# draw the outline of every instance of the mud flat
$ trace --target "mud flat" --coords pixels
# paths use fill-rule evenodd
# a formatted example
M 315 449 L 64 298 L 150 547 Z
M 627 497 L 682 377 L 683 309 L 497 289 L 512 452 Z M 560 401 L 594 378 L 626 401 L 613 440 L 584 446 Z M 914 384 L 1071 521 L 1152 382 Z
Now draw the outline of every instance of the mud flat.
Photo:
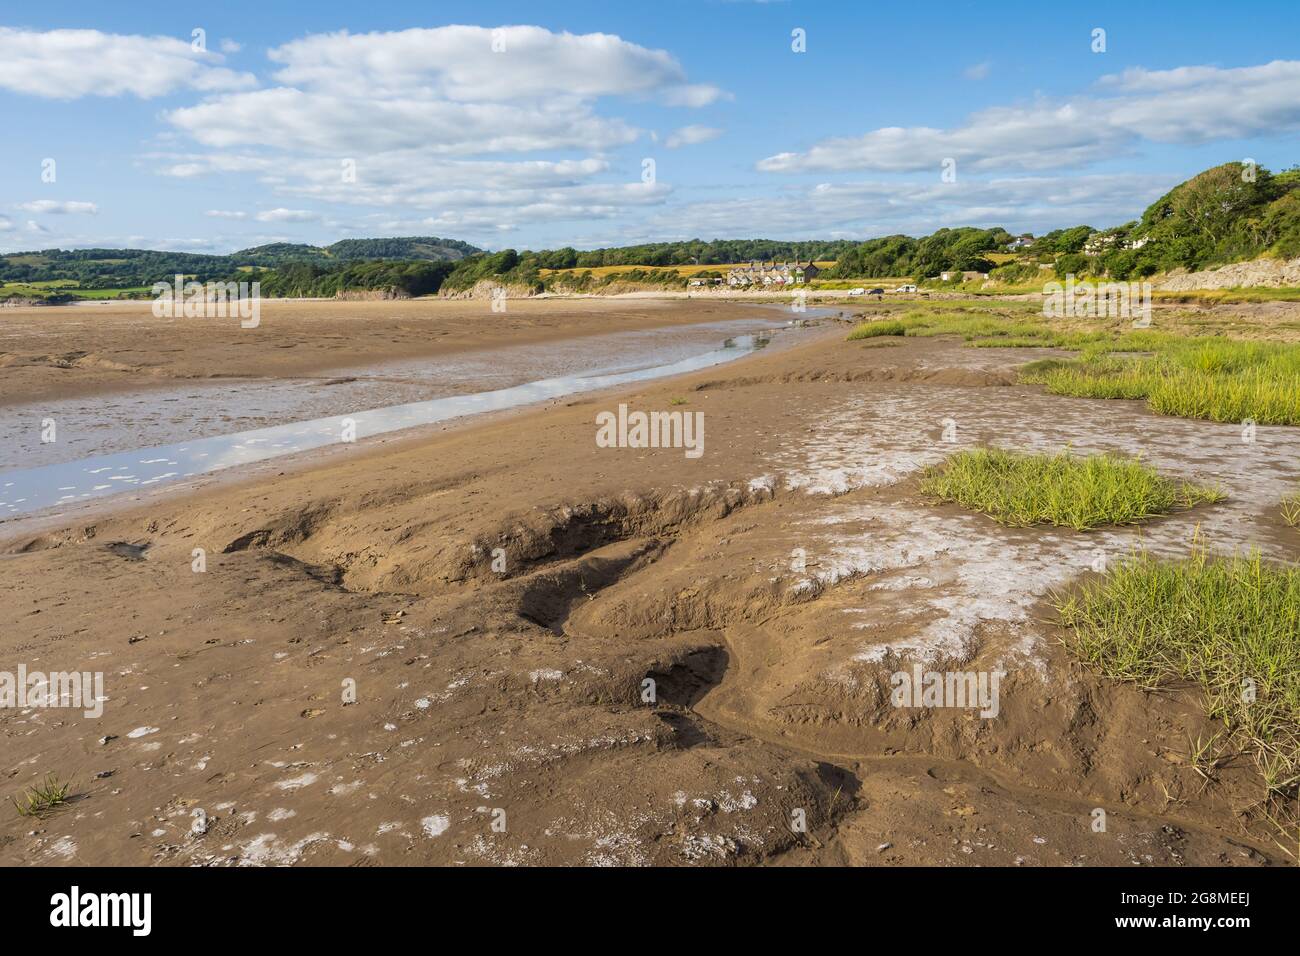
M 606 390 L 444 431 L 422 431 L 184 494 L 172 494 L 93 521 L 12 537 L 0 545 L 0 660 L 46 671 L 103 671 L 105 703 L 99 719 L 66 707 L 0 711 L 6 790 L 16 793 L 51 772 L 75 783 L 69 804 L 42 820 L 0 814 L 0 862 L 114 864 L 634 864 L 1267 865 L 1288 862 L 1258 810 L 1259 782 L 1250 760 L 1229 761 L 1209 783 L 1188 762 L 1189 742 L 1215 732 L 1194 689 L 1147 690 L 1098 678 L 1070 656 L 1044 597 L 1089 574 L 1098 553 L 1185 554 L 1194 534 L 1219 553 L 1259 547 L 1269 559 L 1296 561 L 1300 534 L 1282 523 L 1275 504 L 1300 480 L 1300 432 L 1266 426 L 1245 446 L 1238 426 L 1155 417 L 1139 403 L 1057 398 L 1015 383 L 1014 368 L 1043 350 L 963 348 L 955 339 L 908 339 L 884 348 L 844 342 L 842 332 L 679 377 Z M 1022 449 L 1138 452 L 1163 472 L 1225 487 L 1227 500 L 1122 530 L 1012 529 L 918 495 L 917 471 L 957 449 L 986 444 Z M 890 673 L 914 667 L 1004 673 L 996 717 L 961 708 L 894 708 Z M 704 413 L 705 453 L 692 459 L 679 448 L 597 447 L 596 416 L 622 403 L 634 410 Z M 206 813 L 206 833 L 193 832 L 194 810 Z
M 144 489 L 339 443 L 346 430 L 349 442 L 419 426 L 498 411 L 723 364 L 770 345 L 777 334 L 809 329 L 807 318 L 797 326 L 770 309 L 761 315 L 654 330 L 618 331 L 526 346 L 503 346 L 447 356 L 363 366 L 323 383 L 290 379 L 212 383 L 33 402 L 10 406 L 0 424 L 0 524 L 40 509 L 64 508 L 131 489 Z
M 82 306 L 0 309 L 0 406 L 57 398 L 110 394 L 144 387 L 227 379 L 333 378 L 340 371 L 392 361 L 442 358 L 502 346 L 523 347 L 621 331 L 668 328 L 736 318 L 745 307 L 729 302 L 592 299 L 508 299 L 506 312 L 494 312 L 489 301 L 418 299 L 393 301 L 263 300 L 258 327 L 242 329 L 238 318 L 156 318 L 149 302 L 102 303 Z M 750 315 L 771 312 L 770 308 L 750 308 Z

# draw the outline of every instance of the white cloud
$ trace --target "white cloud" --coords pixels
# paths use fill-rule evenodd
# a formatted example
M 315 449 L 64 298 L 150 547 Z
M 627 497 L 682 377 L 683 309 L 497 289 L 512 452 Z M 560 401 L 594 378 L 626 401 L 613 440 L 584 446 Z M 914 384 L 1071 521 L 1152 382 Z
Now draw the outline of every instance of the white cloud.
M 99 210 L 96 204 L 91 202 L 44 200 L 37 200 L 19 204 L 17 208 L 33 213 L 62 215 L 67 214 L 97 214 Z
M 14 224 L 12 220 L 0 214 L 0 231 L 9 231 L 14 228 Z
M 734 95 L 709 84 L 688 84 L 665 89 L 660 96 L 666 105 L 697 108 L 709 105 L 720 100 L 734 100 Z
M 633 142 L 639 133 L 623 121 L 595 116 L 586 104 L 562 98 L 544 104 L 468 103 L 416 98 L 372 99 L 307 92 L 292 88 L 279 88 L 221 96 L 196 106 L 168 112 L 166 119 L 204 145 L 219 148 L 266 146 L 293 152 L 326 153 L 339 156 L 421 147 L 431 152 L 449 155 L 564 149 L 601 150 Z
M 761 160 L 757 168 L 772 172 L 867 170 L 894 172 L 937 170 L 945 158 L 954 158 L 960 168 L 1041 170 L 1079 165 L 1130 153 L 1141 141 L 1191 144 L 1300 131 L 1300 61 L 1276 61 L 1262 65 L 1242 68 L 1186 67 L 1165 71 L 1130 70 L 1098 81 L 1099 95 L 1080 96 L 1064 101 L 1039 100 L 1028 105 L 992 108 L 972 114 L 962 126 L 946 130 L 920 126 L 880 128 L 860 136 L 822 140 L 804 152 L 786 152 Z
M 331 161 L 301 160 L 290 161 L 270 175 L 280 177 L 279 190 L 286 194 L 307 197 L 320 201 L 379 206 L 403 205 L 424 208 L 457 202 L 466 204 L 528 201 L 529 197 L 548 193 L 552 195 L 597 188 L 594 178 L 609 171 L 609 161 L 595 158 L 555 161 L 450 161 L 418 150 L 384 153 L 355 160 L 355 181 L 344 181 L 339 163 Z M 645 185 L 637 181 L 631 194 L 640 195 Z M 622 184 L 606 184 L 605 188 L 621 189 Z
M 244 153 L 151 154 L 148 158 L 159 162 L 158 172 L 181 179 L 210 174 L 254 172 L 283 193 L 313 197 L 337 202 L 386 204 L 411 201 L 419 193 L 453 189 L 552 188 L 577 185 L 611 169 L 608 160 L 592 157 L 574 160 L 524 160 L 518 161 L 454 160 L 414 148 L 343 159 L 333 158 L 270 157 Z
M 141 98 L 158 97 L 183 88 L 205 92 L 244 89 L 257 85 L 252 74 L 235 72 L 219 65 L 224 59 L 219 54 L 193 50 L 189 42 L 175 37 L 109 34 L 94 30 L 66 29 L 39 31 L 0 27 L 0 88 L 31 95 L 56 99 L 131 94 Z
M 235 211 L 211 209 L 204 214 L 209 217 L 226 219 L 239 220 L 247 219 L 248 213 L 241 211 Z
M 320 221 L 320 214 L 305 210 L 288 209 L 281 207 L 259 212 L 255 215 L 255 219 L 260 222 L 281 222 L 298 223 Z
M 276 162 L 269 157 L 215 152 L 193 154 L 157 153 L 146 154 L 143 158 L 163 162 L 157 171 L 164 175 L 179 178 L 190 178 L 217 173 L 264 172 L 274 168 Z
M 399 209 L 427 208 L 437 210 L 435 214 L 419 218 L 405 217 L 387 218 L 375 224 L 380 233 L 427 230 L 478 234 L 514 229 L 526 224 L 612 220 L 626 217 L 632 210 L 663 205 L 673 191 L 666 185 L 636 182 L 621 184 L 600 183 L 551 189 L 522 189 L 500 190 L 474 189 L 452 190 L 420 196 L 420 202 L 404 202 L 392 204 Z
M 624 182 L 603 182 L 598 179 L 611 173 L 618 174 L 607 159 L 592 157 L 569 160 L 452 160 L 419 150 L 402 150 L 356 158 L 348 171 L 356 176 L 345 181 L 341 161 L 334 158 L 267 158 L 246 154 L 152 154 L 165 175 L 187 177 L 226 171 L 256 171 L 260 179 L 281 194 L 322 204 L 400 208 L 415 211 L 440 211 L 441 222 L 467 228 L 495 228 L 491 223 L 500 222 L 505 229 L 524 222 L 610 218 L 633 208 L 664 204 L 672 193 L 672 186 L 662 182 L 650 184 L 640 181 L 640 164 L 623 169 Z M 206 215 L 216 218 L 245 218 L 245 213 L 210 209 Z M 427 225 L 429 221 L 416 218 L 405 221 Z
M 274 77 L 283 84 L 344 97 L 395 98 L 420 94 L 421 98 L 480 103 L 556 97 L 591 99 L 602 96 L 653 96 L 690 105 L 703 105 L 724 95 L 714 87 L 689 84 L 682 66 L 666 51 L 647 49 L 613 35 L 557 33 L 535 26 L 512 26 L 495 29 L 475 26 L 449 26 L 363 34 L 337 33 L 311 35 L 269 50 L 268 57 L 282 66 Z
M 228 38 L 220 40 L 219 49 L 226 54 L 234 54 L 240 52 L 242 45 L 238 42 Z
M 680 64 L 666 51 L 648 49 L 607 34 L 576 35 L 523 26 L 500 28 L 457 26 L 354 35 L 345 32 L 307 36 L 270 50 L 277 87 L 222 95 L 164 114 L 169 123 L 207 150 L 153 155 L 164 174 L 181 179 L 221 173 L 251 173 L 281 196 L 380 207 L 403 206 L 466 223 L 496 216 L 500 225 L 547 219 L 606 218 L 630 207 L 663 203 L 671 188 L 640 183 L 640 168 L 614 169 L 606 153 L 638 141 L 643 132 L 596 103 L 603 98 L 654 100 L 667 104 L 707 104 L 727 95 L 715 87 L 690 82 Z M 678 131 L 673 145 L 712 138 L 718 131 L 690 126 Z M 577 158 L 534 158 L 544 151 L 577 152 Z
M 692 145 L 709 141 L 716 139 L 722 135 L 723 129 L 694 124 L 677 129 L 668 136 L 665 143 L 667 148 L 672 149 L 687 145 Z
M 976 81 L 986 79 L 990 74 L 992 64 L 988 61 L 984 61 L 973 65 L 967 68 L 963 71 L 963 75 L 968 79 Z
M 493 30 L 481 27 L 453 26 L 384 33 L 311 35 L 269 50 L 268 57 L 282 67 L 274 74 L 281 87 L 226 96 L 168 114 L 168 120 L 201 143 L 215 148 L 266 145 L 288 152 L 305 151 L 349 154 L 363 143 L 369 153 L 416 148 L 443 154 L 518 152 L 557 148 L 596 151 L 633 142 L 640 133 L 622 120 L 595 115 L 592 104 L 601 97 L 657 98 L 665 102 L 708 103 L 724 95 L 715 88 L 689 83 L 681 66 L 666 51 L 647 49 L 612 35 L 555 33 L 539 27 L 517 26 Z M 503 52 L 492 52 L 495 38 Z
M 1011 177 L 985 181 L 965 180 L 955 183 L 870 181 L 785 189 L 778 195 L 674 205 L 669 213 L 650 219 L 647 234 L 665 238 L 771 235 L 793 238 L 843 237 L 868 238 L 897 233 L 921 235 L 942 227 L 963 225 L 1004 226 L 1010 229 L 1040 231 L 1066 224 L 1090 223 L 1099 227 L 1133 218 L 1183 177 L 1129 174 L 1049 177 Z

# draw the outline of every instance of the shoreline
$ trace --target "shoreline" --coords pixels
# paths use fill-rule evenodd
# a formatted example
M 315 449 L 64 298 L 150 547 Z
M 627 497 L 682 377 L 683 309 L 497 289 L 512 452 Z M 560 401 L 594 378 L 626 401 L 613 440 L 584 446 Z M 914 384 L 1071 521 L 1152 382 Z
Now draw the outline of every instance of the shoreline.
M 240 329 L 236 319 L 154 319 L 147 303 L 121 304 L 92 314 L 75 310 L 56 314 L 40 308 L 0 312 L 0 408 L 49 400 L 116 394 L 138 388 L 164 387 L 227 380 L 256 380 L 320 376 L 392 360 L 432 359 L 488 350 L 500 345 L 527 346 L 572 341 L 616 331 L 658 330 L 744 316 L 746 307 L 766 316 L 772 303 L 683 303 L 660 300 L 604 300 L 592 302 L 549 300 L 513 300 L 505 313 L 493 312 L 488 302 L 415 299 L 370 302 L 324 300 L 309 302 L 267 301 L 258 329 Z
M 777 353 L 838 332 L 839 326 L 832 328 L 809 327 L 798 331 L 809 338 L 802 342 L 778 333 L 795 331 L 777 327 L 769 344 L 764 348 L 713 366 L 545 398 L 512 407 L 465 414 L 362 437 L 352 446 L 333 443 L 206 472 L 165 484 L 155 489 L 121 492 L 76 503 L 51 513 L 56 506 L 0 519 L 0 552 L 6 543 L 72 522 L 99 520 L 114 516 L 138 504 L 168 496 L 198 494 L 216 485 L 242 482 L 275 472 L 281 475 L 329 460 L 332 454 L 364 456 L 391 442 L 417 442 L 452 428 L 472 428 L 481 423 L 570 403 L 577 398 L 601 399 L 618 396 L 648 384 L 685 379 L 701 371 L 747 362 L 758 355 Z M 153 445 L 122 452 L 126 454 L 143 454 L 156 450 Z M 819 320 L 831 324 L 837 321 L 828 317 Z M 285 422 L 285 426 L 307 423 Z M 75 466 L 79 458 L 66 463 Z M 0 472 L 0 478 L 14 472 Z

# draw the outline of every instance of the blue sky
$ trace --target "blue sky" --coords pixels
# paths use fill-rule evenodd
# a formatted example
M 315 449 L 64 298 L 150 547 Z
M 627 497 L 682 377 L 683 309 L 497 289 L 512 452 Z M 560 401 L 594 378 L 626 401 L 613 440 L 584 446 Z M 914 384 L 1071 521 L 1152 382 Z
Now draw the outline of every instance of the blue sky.
M 1197 170 L 1245 157 L 1277 170 L 1300 162 L 1300 55 L 1291 3 L 1093 3 L 1065 11 L 1043 3 L 652 2 L 651 3 L 165 3 L 32 5 L 0 12 L 0 99 L 7 135 L 0 157 L 0 249 L 129 246 L 223 252 L 278 239 L 324 243 L 350 236 L 434 234 L 496 248 L 584 247 L 697 237 L 858 238 L 968 224 L 1037 231 L 1084 222 L 1103 228 L 1135 217 L 1149 201 Z M 794 30 L 805 31 L 806 52 L 792 51 Z M 1105 30 L 1105 52 L 1093 52 L 1095 29 Z M 41 179 L 45 159 L 55 160 L 54 182 Z M 955 182 L 941 178 L 945 160 L 954 160 Z M 192 47 L 194 29 L 205 31 L 201 50 Z

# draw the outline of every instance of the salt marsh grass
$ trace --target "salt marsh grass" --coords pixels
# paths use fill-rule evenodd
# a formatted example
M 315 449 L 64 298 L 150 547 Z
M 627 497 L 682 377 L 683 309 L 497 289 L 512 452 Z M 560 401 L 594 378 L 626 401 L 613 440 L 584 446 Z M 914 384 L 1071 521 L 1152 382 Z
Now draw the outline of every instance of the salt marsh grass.
M 861 340 L 883 336 L 904 336 L 907 327 L 900 321 L 876 321 L 861 324 L 852 331 L 848 337 L 849 341 Z
M 1194 682 L 1206 692 L 1210 716 L 1224 721 L 1231 735 L 1255 758 L 1269 794 L 1291 793 L 1300 781 L 1300 567 L 1266 564 L 1259 555 L 1212 557 L 1195 545 L 1188 559 L 1163 562 L 1141 552 L 1112 566 L 1106 576 L 1053 599 L 1075 651 L 1104 675 L 1149 686 L 1182 682 Z
M 1225 495 L 1217 489 L 1167 479 L 1142 462 L 1101 455 L 1078 458 L 1066 451 L 1056 454 L 1021 454 L 998 449 L 978 449 L 956 453 L 941 466 L 926 470 L 920 487 L 924 494 L 980 512 L 1005 525 L 1021 527 L 1044 523 L 1084 530 L 1102 526 L 1131 524 L 1199 504 L 1221 500 Z
M 1223 422 L 1254 421 L 1259 424 L 1300 425 L 1300 346 L 1225 339 L 1206 340 L 1153 338 L 1143 344 L 1156 350 L 1147 355 L 1119 356 L 1113 354 L 1123 344 L 1087 350 L 1076 360 L 1031 363 L 1020 370 L 1022 382 L 1042 384 L 1049 393 L 1079 397 L 1145 399 L 1152 410 L 1165 415 Z
M 1284 498 L 1281 504 L 1281 512 L 1284 520 L 1290 525 L 1294 527 L 1300 527 L 1300 492 Z
M 1021 368 L 1020 378 L 1023 383 L 1042 385 L 1049 393 L 1074 397 L 1144 400 L 1154 412 L 1177 417 L 1239 423 L 1250 420 L 1262 425 L 1300 425 L 1300 344 L 1223 337 L 1186 336 L 1152 329 L 1065 327 L 1019 310 L 959 305 L 908 309 L 896 318 L 863 323 L 850 334 L 850 341 L 883 336 L 929 337 L 955 334 L 974 347 L 1024 348 L 1035 347 L 1077 351 L 1077 358 L 1036 361 Z

